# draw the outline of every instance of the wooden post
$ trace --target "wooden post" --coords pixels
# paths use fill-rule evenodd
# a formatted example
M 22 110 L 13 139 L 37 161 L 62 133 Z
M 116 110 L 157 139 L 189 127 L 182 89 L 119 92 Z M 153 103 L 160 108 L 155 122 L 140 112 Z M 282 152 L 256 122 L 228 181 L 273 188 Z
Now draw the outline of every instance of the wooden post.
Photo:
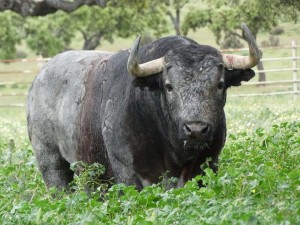
M 292 58 L 293 56 L 292 63 L 292 68 L 294 69 L 293 72 L 293 82 L 294 80 L 293 87 L 293 91 L 295 92 L 294 96 L 294 100 L 298 99 L 297 98 L 298 84 L 296 81 L 297 81 L 297 69 L 296 71 L 297 65 L 297 49 L 295 41 L 292 41 Z

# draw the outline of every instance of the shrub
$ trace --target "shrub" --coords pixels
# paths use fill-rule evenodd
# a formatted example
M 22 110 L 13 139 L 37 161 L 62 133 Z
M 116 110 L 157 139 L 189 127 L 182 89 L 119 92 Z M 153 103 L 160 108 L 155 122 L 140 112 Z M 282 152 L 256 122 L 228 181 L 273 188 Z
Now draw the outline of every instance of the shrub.
M 27 57 L 27 53 L 26 52 L 21 50 L 17 50 L 16 53 L 16 58 L 26 58 Z
M 280 42 L 279 38 L 272 35 L 271 34 L 269 38 L 270 46 L 279 46 Z
M 264 47 L 270 47 L 270 45 L 269 41 L 265 40 L 261 42 L 261 46 Z
M 240 41 L 238 37 L 231 35 L 229 35 L 225 37 L 223 42 L 221 44 L 221 48 L 225 49 L 232 48 L 243 48 L 244 46 Z
M 284 28 L 280 27 L 276 27 L 268 33 L 272 34 L 270 35 L 279 35 L 284 33 Z
M 145 32 L 142 36 L 141 42 L 141 46 L 142 46 L 152 43 L 155 39 L 151 33 L 147 32 Z

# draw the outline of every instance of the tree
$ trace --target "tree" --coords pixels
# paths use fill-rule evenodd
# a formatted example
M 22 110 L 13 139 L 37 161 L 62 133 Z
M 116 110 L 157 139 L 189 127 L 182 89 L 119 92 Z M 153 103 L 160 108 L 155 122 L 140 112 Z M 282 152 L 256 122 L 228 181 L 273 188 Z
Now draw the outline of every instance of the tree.
M 167 9 L 166 10 L 167 14 L 171 20 L 172 23 L 174 28 L 177 35 L 181 35 L 182 34 L 181 29 L 181 11 L 186 4 L 189 3 L 190 0 L 167 0 L 165 4 L 167 5 Z
M 102 9 L 110 5 L 116 6 L 121 4 L 131 6 L 129 7 L 137 8 L 141 10 L 148 7 L 151 5 L 152 10 L 157 12 L 162 10 L 162 7 L 171 21 L 177 35 L 181 35 L 181 29 L 180 24 L 182 8 L 191 1 L 189 0 L 125 0 L 72 0 L 74 1 L 61 0 L 63 1 L 57 0 L 0 0 L 0 11 L 11 10 L 19 14 L 24 17 L 31 16 L 43 16 L 57 12 L 59 10 L 69 13 L 76 11 L 83 6 L 100 6 Z
M 19 31 L 22 30 L 22 19 L 18 14 L 10 12 L 5 12 L 0 14 L 0 44 L 1 48 L 0 49 L 0 58 L 2 59 L 6 59 L 15 58 L 16 49 L 16 45 L 21 41 L 23 34 L 23 33 Z
M 280 2 L 282 5 L 289 6 L 296 8 L 300 11 L 300 1 L 298 0 L 280 0 Z
M 276 26 L 283 18 L 292 21 L 296 21 L 298 17 L 299 13 L 298 9 L 292 5 L 282 3 L 282 0 L 253 0 L 249 1 L 239 0 L 203 0 L 204 8 L 192 10 L 186 17 L 183 26 L 183 31 L 185 35 L 191 29 L 208 26 L 213 32 L 216 37 L 217 43 L 221 41 L 222 36 L 226 38 L 225 34 L 229 35 L 233 35 L 242 39 L 245 37 L 241 34 L 240 22 L 245 22 L 250 29 L 255 39 L 256 39 L 258 33 L 263 30 L 269 31 Z M 265 81 L 265 73 L 259 73 L 259 81 Z M 263 66 L 261 62 L 257 65 L 259 70 L 263 70 Z
M 100 43 L 104 39 L 109 41 L 113 41 L 113 36 L 115 33 L 116 21 L 114 17 L 114 13 L 110 10 L 112 9 L 107 7 L 101 10 L 98 6 L 93 6 L 89 7 L 85 6 L 69 14 L 64 13 L 66 17 L 71 17 L 75 21 L 73 25 L 75 31 L 79 31 L 82 35 L 83 41 L 82 49 L 87 50 L 92 50 L 96 48 Z
M 38 54 L 44 57 L 49 57 L 66 50 L 75 34 L 75 29 L 73 25 L 73 21 L 70 16 L 66 16 L 64 12 L 59 11 L 54 14 L 49 15 L 41 17 L 32 18 L 32 17 L 27 18 L 24 26 L 26 35 L 26 42 L 29 47 Z
M 0 11 L 9 10 L 11 10 L 23 16 L 44 16 L 48 14 L 54 13 L 59 10 L 65 11 L 66 12 L 70 12 L 74 11 L 84 5 L 98 5 L 102 7 L 106 7 L 106 0 L 75 0 L 71 1 L 59 0 L 21 0 L 23 1 L 17 0 L 0 0 Z
M 117 3 L 119 4 L 107 5 L 105 9 L 94 6 L 88 7 L 86 6 L 79 9 L 70 14 L 71 18 L 77 22 L 74 24 L 75 30 L 79 31 L 82 35 L 84 40 L 83 49 L 88 50 L 92 50 L 99 46 L 102 40 L 106 40 L 112 42 L 116 36 L 126 38 L 130 36 L 145 32 L 146 29 L 148 32 L 153 31 L 153 36 L 159 36 L 167 31 L 166 27 L 167 21 L 161 16 L 162 12 L 153 9 L 150 5 L 143 8 L 130 7 L 121 2 Z
M 35 52 L 45 57 L 49 57 L 68 49 L 72 40 L 76 34 L 81 33 L 83 42 L 82 49 L 89 50 L 95 49 L 104 40 L 113 41 L 115 37 L 128 37 L 146 32 L 150 35 L 158 36 L 168 31 L 166 18 L 164 17 L 165 13 L 159 8 L 154 7 L 154 1 L 149 0 L 145 1 L 140 1 L 139 4 L 133 4 L 133 1 L 126 0 L 120 1 L 114 1 L 110 0 L 103 9 L 95 5 L 89 6 L 85 5 L 70 13 L 59 10 L 54 13 L 48 14 L 44 16 L 38 16 L 34 17 L 30 16 L 23 18 L 12 12 L 5 12 L 5 14 L 15 14 L 24 24 L 24 35 L 27 45 Z M 5 22 L 5 26 L 9 25 L 12 30 L 16 29 L 13 23 Z M 12 53 L 15 52 L 15 48 L 16 42 L 13 42 L 14 49 L 10 48 Z M 13 41 L 13 38 L 6 37 L 5 41 Z M 16 18 L 11 18 L 10 21 L 12 21 Z M 15 39 L 19 35 L 14 35 Z
M 109 2 L 114 4 L 120 2 L 119 0 L 0 0 L 0 11 L 10 10 L 15 12 L 20 15 L 25 17 L 28 16 L 45 16 L 45 15 L 57 12 L 59 10 L 69 13 L 74 11 L 85 5 L 91 6 L 93 5 L 97 5 L 101 7 L 106 7 Z M 141 6 L 145 5 L 147 0 L 122 0 L 121 2 L 132 5 L 137 5 Z

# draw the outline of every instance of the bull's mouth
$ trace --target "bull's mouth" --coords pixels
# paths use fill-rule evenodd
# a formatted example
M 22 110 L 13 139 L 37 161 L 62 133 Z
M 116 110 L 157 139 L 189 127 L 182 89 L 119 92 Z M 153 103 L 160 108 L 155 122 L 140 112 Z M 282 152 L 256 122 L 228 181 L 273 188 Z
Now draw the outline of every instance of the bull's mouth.
M 186 163 L 187 161 L 194 160 L 199 157 L 202 151 L 208 148 L 209 148 L 209 142 L 205 142 L 200 140 L 182 140 L 182 147 L 179 154 L 182 161 Z
M 199 154 L 199 151 L 203 150 L 204 148 L 209 147 L 209 142 L 206 142 L 198 140 L 184 140 L 183 143 L 183 147 L 185 151 L 197 151 Z

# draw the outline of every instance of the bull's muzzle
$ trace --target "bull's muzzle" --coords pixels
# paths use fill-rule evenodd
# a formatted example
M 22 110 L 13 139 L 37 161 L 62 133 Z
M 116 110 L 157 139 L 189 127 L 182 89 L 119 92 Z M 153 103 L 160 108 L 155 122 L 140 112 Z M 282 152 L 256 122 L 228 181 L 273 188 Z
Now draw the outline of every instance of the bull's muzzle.
M 204 141 L 206 141 L 210 139 L 212 132 L 212 127 L 210 124 L 200 121 L 184 121 L 186 122 L 181 123 L 179 128 L 180 138 L 183 140 Z

